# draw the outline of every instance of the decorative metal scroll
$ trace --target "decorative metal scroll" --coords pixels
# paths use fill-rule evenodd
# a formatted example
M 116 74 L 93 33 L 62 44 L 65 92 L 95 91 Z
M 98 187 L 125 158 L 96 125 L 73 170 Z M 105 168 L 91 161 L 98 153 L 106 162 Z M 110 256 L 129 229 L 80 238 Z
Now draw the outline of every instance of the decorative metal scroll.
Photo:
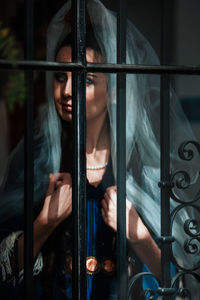
M 186 272 L 182 271 L 184 272 L 179 272 L 172 278 L 171 285 L 173 287 L 175 287 L 176 291 L 176 296 L 181 297 L 181 299 L 190 300 L 192 300 L 192 296 L 191 291 L 188 287 L 184 287 L 184 285 L 186 277 L 188 277 L 188 280 L 186 281 L 190 282 L 194 280 L 197 280 L 200 284 L 200 277 L 197 273 L 193 272 Z
M 154 289 L 152 288 L 141 289 L 139 297 L 137 300 L 160 300 L 164 299 L 164 296 L 169 295 L 173 295 L 175 292 L 176 291 L 174 287 L 168 288 L 164 288 L 160 287 L 160 281 L 154 274 L 146 272 L 141 272 L 134 276 L 129 280 L 128 289 L 128 298 L 127 298 L 128 300 L 130 296 L 133 289 L 138 287 L 137 286 L 138 282 L 144 278 L 142 277 L 150 277 L 154 278 Z
M 160 282 L 158 278 L 153 274 L 146 272 L 141 272 L 130 278 L 128 285 L 128 289 L 127 298 L 128 300 L 130 296 L 133 289 L 138 287 L 138 282 L 142 280 L 143 277 L 148 276 L 146 277 L 151 277 L 155 279 L 155 284 L 156 282 L 158 287 L 160 286 Z M 155 290 L 148 288 L 149 289 L 141 290 L 140 294 L 139 299 L 143 299 L 152 300 L 157 299 L 157 295 L 156 290 Z
M 177 207 L 174 210 L 171 215 L 171 235 L 173 235 L 173 231 L 176 225 L 176 220 L 180 219 L 183 223 L 183 227 L 182 234 L 185 238 L 183 250 L 190 258 L 194 263 L 186 267 L 179 262 L 174 255 L 173 251 L 176 246 L 176 240 L 172 247 L 172 259 L 175 265 L 179 268 L 185 271 L 192 271 L 196 270 L 200 268 L 200 206 L 197 205 L 197 203 L 200 199 L 200 192 L 198 179 L 199 171 L 196 171 L 197 174 L 195 174 L 191 166 L 190 175 L 188 171 L 178 171 L 171 175 L 171 182 L 170 195 L 173 200 L 178 203 Z M 200 156 L 200 145 L 195 141 L 188 141 L 181 144 L 178 150 L 178 152 L 180 159 L 185 161 L 190 162 L 194 159 L 194 151 L 196 150 L 198 155 Z M 197 186 L 198 191 L 194 193 L 194 196 L 192 195 L 190 200 L 183 198 L 187 194 L 187 190 L 192 187 L 193 187 L 194 191 Z M 181 193 L 182 199 L 179 195 L 178 197 L 175 190 L 185 191 Z
M 194 272 L 200 270 L 200 208 L 199 204 L 200 196 L 199 174 L 200 164 L 199 167 L 195 160 L 195 152 L 200 157 L 200 145 L 195 141 L 188 141 L 181 144 L 178 150 L 178 154 L 181 160 L 185 161 L 190 167 L 188 171 L 178 171 L 171 175 L 171 180 L 170 197 L 178 204 L 171 214 L 171 236 L 175 230 L 176 222 L 182 221 L 183 223 L 182 233 L 181 234 L 184 238 L 184 242 L 182 246 L 182 250 L 185 257 L 185 261 L 180 261 L 176 255 L 175 251 L 178 246 L 176 239 L 175 240 L 171 247 L 172 261 L 179 271 L 172 279 L 171 286 L 177 289 L 176 295 L 183 299 L 192 300 L 195 295 L 192 295 L 194 287 L 199 285 L 200 289 L 200 276 Z M 189 193 L 189 198 L 187 194 L 191 188 L 195 192 Z M 194 281 L 196 281 L 196 285 L 192 285 Z M 178 195 L 177 191 L 182 192 Z M 193 170 L 197 168 L 197 171 Z M 195 291 L 196 294 L 199 291 Z M 187 258 L 189 259 L 187 263 Z
M 175 191 L 180 190 L 186 190 L 190 188 L 191 186 L 195 186 L 193 184 L 194 178 L 191 178 L 191 174 L 184 170 L 180 170 L 175 172 L 175 173 L 171 175 L 171 179 L 170 186 L 171 186 L 170 193 L 170 197 L 175 201 L 179 203 L 185 204 L 187 202 L 191 204 L 197 202 L 200 198 L 200 188 L 198 191 L 190 200 L 182 199 L 177 194 Z M 185 161 L 189 164 L 193 160 L 194 156 L 195 149 L 200 157 L 200 144 L 199 144 L 195 141 L 188 141 L 183 143 L 179 146 L 178 153 L 180 159 Z M 199 176 L 199 172 L 200 171 L 196 172 L 196 177 Z M 195 178 L 196 183 L 198 184 L 197 178 Z M 200 170 L 200 166 L 199 164 L 199 168 Z
M 200 158 L 200 145 L 195 141 L 188 141 L 181 144 L 178 150 L 178 154 L 180 159 L 186 162 L 187 167 L 189 171 L 185 170 L 175 171 L 171 176 L 170 183 L 168 187 L 170 191 L 170 198 L 178 204 L 171 213 L 171 234 L 170 238 L 171 248 L 171 260 L 176 267 L 178 271 L 171 280 L 171 288 L 162 288 L 158 279 L 153 273 L 142 272 L 134 276 L 129 280 L 128 289 L 128 299 L 139 281 L 143 279 L 143 277 L 148 276 L 154 278 L 157 283 L 157 288 L 154 290 L 150 288 L 141 291 L 140 296 L 138 300 L 144 300 L 142 299 L 152 300 L 156 299 L 160 300 L 165 299 L 165 296 L 172 296 L 172 299 L 178 299 L 193 300 L 193 293 L 200 293 L 200 214 L 200 206 L 198 201 L 200 201 L 200 172 L 197 170 L 195 175 L 192 165 L 192 161 L 195 157 L 195 152 Z M 176 232 L 176 226 L 180 221 L 183 223 L 181 235 L 183 238 L 183 244 L 179 245 L 173 232 Z M 175 254 L 182 250 L 182 255 L 186 258 L 184 262 L 180 260 L 178 255 Z M 187 192 L 193 186 L 193 195 L 188 197 Z M 200 165 L 194 164 L 195 168 L 200 168 Z M 193 291 L 199 285 L 198 291 Z M 187 199 L 183 198 L 185 194 L 188 198 Z M 188 256 L 189 257 L 188 264 L 187 261 Z M 196 281 L 196 285 L 192 284 Z M 191 167 L 189 165 L 191 161 Z M 196 187 L 197 193 L 195 190 Z

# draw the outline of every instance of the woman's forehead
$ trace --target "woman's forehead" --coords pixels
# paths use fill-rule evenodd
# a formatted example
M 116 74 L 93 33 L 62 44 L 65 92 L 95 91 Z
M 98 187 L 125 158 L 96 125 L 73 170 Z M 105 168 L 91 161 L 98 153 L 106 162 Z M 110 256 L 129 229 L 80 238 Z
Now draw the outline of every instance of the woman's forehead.
M 101 54 L 94 50 L 95 49 L 90 48 L 86 48 L 86 61 L 90 63 L 98 63 L 102 62 L 102 58 Z
M 63 46 L 58 52 L 56 59 L 56 61 L 61 62 L 71 62 L 72 60 L 72 47 L 70 46 Z M 90 63 L 98 63 L 102 62 L 102 58 L 100 53 L 91 48 L 86 48 L 86 61 Z

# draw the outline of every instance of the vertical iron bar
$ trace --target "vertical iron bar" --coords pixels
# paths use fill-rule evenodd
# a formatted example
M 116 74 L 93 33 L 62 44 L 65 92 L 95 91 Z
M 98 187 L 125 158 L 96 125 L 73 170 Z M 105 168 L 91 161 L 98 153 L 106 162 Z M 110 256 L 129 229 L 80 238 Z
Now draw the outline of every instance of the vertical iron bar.
M 24 289 L 25 299 L 33 300 L 33 233 L 33 181 L 34 177 L 33 164 L 33 129 L 34 125 L 33 114 L 33 95 L 34 91 L 33 84 L 33 71 L 27 71 L 25 75 L 26 89 L 26 93 L 27 97 L 25 107 L 25 126 L 24 149 L 24 277 L 25 291 Z M 34 42 L 33 35 L 34 31 L 33 26 L 33 0 L 25 0 L 25 31 L 25 60 L 33 60 L 34 54 Z
M 85 158 L 86 148 L 85 144 L 86 140 L 86 118 L 85 95 L 85 72 L 74 72 L 72 77 L 73 117 L 73 130 L 74 142 L 73 146 L 74 152 L 74 158 L 73 191 L 72 195 L 73 199 L 74 244 L 73 245 L 73 299 L 79 300 L 86 299 L 86 162 Z M 73 62 L 79 62 L 84 65 L 86 64 L 85 55 L 85 0 L 73 1 L 73 18 L 74 22 L 73 27 L 73 34 L 74 38 L 73 42 L 72 55 Z
M 117 74 L 117 269 L 118 291 L 118 299 L 120 300 L 127 299 L 127 261 L 126 257 L 127 253 L 126 248 L 126 74 L 125 73 L 121 74 Z M 126 63 L 126 0 L 118 0 L 117 35 L 117 63 Z
M 170 236 L 170 199 L 169 192 L 170 172 L 170 112 L 169 114 L 170 108 L 169 79 L 169 76 L 165 75 L 161 75 L 161 87 L 160 120 L 160 133 L 161 149 L 160 147 L 161 155 L 161 182 L 164 184 L 161 184 L 161 236 Z M 166 64 L 169 62 L 168 55 L 168 41 L 169 43 L 168 34 L 168 19 L 167 0 L 163 0 L 162 3 L 161 44 L 161 64 Z M 171 244 L 163 242 L 161 245 L 161 249 L 162 285 L 165 289 L 170 287 L 170 250 Z M 164 299 L 170 299 L 170 296 L 164 296 Z

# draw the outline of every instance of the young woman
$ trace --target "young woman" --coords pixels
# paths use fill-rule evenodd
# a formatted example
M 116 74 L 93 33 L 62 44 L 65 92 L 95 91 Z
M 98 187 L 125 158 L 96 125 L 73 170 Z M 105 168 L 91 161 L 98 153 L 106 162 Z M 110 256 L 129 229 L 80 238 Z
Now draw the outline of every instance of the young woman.
M 34 168 L 35 174 L 34 193 L 35 209 L 34 232 L 34 263 L 35 299 L 72 299 L 71 273 L 72 269 L 72 237 L 73 233 L 71 220 L 72 204 L 71 154 L 72 148 L 72 76 L 71 72 L 47 72 L 47 96 L 48 102 L 46 115 L 42 120 L 40 132 L 35 138 L 35 153 Z M 87 299 L 117 299 L 115 263 L 116 201 L 117 188 L 115 183 L 116 167 L 116 76 L 99 73 L 88 73 L 86 81 L 86 144 L 87 194 Z M 160 249 L 155 241 L 160 235 L 160 196 L 157 184 L 159 180 L 159 130 L 157 126 L 157 120 L 159 108 L 159 80 L 158 76 L 127 75 L 127 135 L 126 139 L 127 187 L 126 213 L 127 217 L 127 238 L 129 242 L 131 255 L 135 261 L 133 268 L 135 273 L 147 268 L 158 277 L 160 276 Z M 22 207 L 23 199 L 23 147 L 21 143 L 12 158 L 7 178 L 1 192 L 1 212 L 4 231 L 2 235 L 1 249 L 3 254 L 0 258 L 2 278 L 6 285 L 11 282 L 16 286 L 18 270 L 20 275 L 17 286 L 13 290 L 21 298 L 21 282 L 23 278 L 23 226 L 20 222 L 23 211 Z M 116 62 L 116 17 L 97 0 L 87 2 L 88 24 L 86 42 L 86 59 L 88 63 Z M 70 14 L 71 3 L 67 2 L 54 17 L 49 27 L 47 51 L 47 60 L 55 60 L 59 62 L 72 62 Z M 150 45 L 131 23 L 127 23 L 127 63 L 159 64 Z M 171 120 L 174 126 L 181 121 L 177 116 L 177 112 L 182 116 L 182 122 L 186 121 L 179 108 L 172 104 Z M 182 140 L 182 134 L 177 130 L 171 152 L 176 158 L 175 149 Z M 177 243 L 183 241 L 178 239 L 179 225 L 177 225 Z M 188 127 L 184 134 L 192 134 Z M 6 289 L 1 292 L 8 293 Z M 133 299 L 138 299 L 134 294 Z

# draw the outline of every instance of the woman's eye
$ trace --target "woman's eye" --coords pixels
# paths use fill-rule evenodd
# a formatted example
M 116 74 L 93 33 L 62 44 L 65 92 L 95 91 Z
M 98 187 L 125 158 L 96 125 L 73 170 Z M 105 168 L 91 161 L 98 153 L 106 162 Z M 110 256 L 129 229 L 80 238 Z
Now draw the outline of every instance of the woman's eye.
M 54 73 L 54 79 L 55 77 L 56 81 L 61 83 L 66 81 L 67 78 L 65 73 L 54 72 L 56 73 Z
M 87 77 L 86 80 L 86 84 L 89 85 L 94 84 L 94 81 L 90 78 Z

